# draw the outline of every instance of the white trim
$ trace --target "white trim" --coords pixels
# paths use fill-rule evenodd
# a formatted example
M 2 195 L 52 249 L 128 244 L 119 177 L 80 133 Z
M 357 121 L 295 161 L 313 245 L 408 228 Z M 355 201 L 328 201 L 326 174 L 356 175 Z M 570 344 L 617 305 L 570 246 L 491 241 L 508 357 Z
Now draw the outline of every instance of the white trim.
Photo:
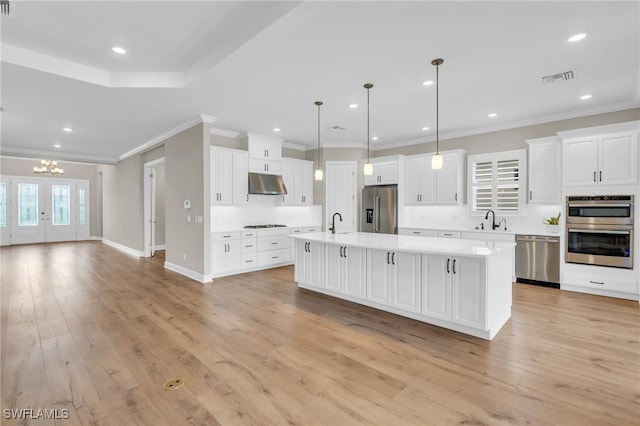
M 166 245 L 155 245 L 154 248 L 154 250 L 166 250 Z
M 89 236 L 88 240 L 95 241 L 102 241 L 103 237 L 97 236 Z
M 610 297 L 623 299 L 634 300 L 640 301 L 640 295 L 638 294 L 615 291 L 600 289 L 589 288 L 585 287 L 560 283 L 560 289 L 564 291 L 569 291 Z
M 211 124 L 212 123 L 217 120 L 217 117 L 216 117 L 209 115 L 204 114 L 200 114 L 201 119 L 203 123 Z
M 212 281 L 212 275 L 204 275 L 178 265 L 165 261 L 164 268 L 172 271 L 192 279 L 201 283 L 208 283 Z
M 306 151 L 312 149 L 312 148 L 307 149 L 305 145 L 300 144 L 296 143 L 288 142 L 284 141 L 282 147 L 283 145 L 283 148 L 291 149 L 301 151 Z
M 152 197 L 151 191 L 152 191 L 149 175 L 153 169 L 153 167 L 165 163 L 165 157 L 161 157 L 161 158 L 144 163 L 143 168 L 143 257 L 150 257 L 152 254 L 151 244 L 152 233 L 153 231 L 151 227 L 151 214 L 152 208 L 149 202 L 151 201 Z M 155 250 L 155 245 L 153 249 Z
M 151 167 L 165 163 L 165 157 L 161 157 L 161 158 L 144 163 L 144 167 Z
M 137 257 L 142 257 L 143 253 L 127 246 L 102 238 L 101 242 L 120 251 L 127 254 Z
M 30 159 L 41 157 L 61 161 L 68 161 L 96 163 L 116 165 L 119 160 L 109 157 L 102 157 L 82 154 L 64 153 L 42 150 L 37 150 L 8 146 L 3 144 L 0 148 L 0 155 L 7 157 L 32 158 Z
M 64 161 L 65 163 L 72 164 L 78 164 L 82 165 L 95 166 L 101 163 L 82 161 L 67 160 L 55 158 L 50 158 L 59 161 Z M 38 161 L 39 163 L 39 159 L 36 159 L 32 157 L 27 157 L 7 155 L 0 154 L 0 158 L 13 159 L 21 160 L 22 161 Z
M 197 117 L 187 121 L 166 131 L 145 143 L 127 152 L 119 157 L 118 162 L 134 155 L 150 149 L 158 145 L 159 145 L 167 139 L 198 124 L 203 122 L 203 117 L 211 117 L 200 115 Z
M 278 138 L 271 136 L 264 135 L 252 132 L 244 132 L 240 134 L 240 138 L 247 139 L 253 137 L 257 137 L 262 139 L 266 139 L 275 142 L 283 143 L 285 139 Z
M 556 132 L 562 138 L 568 138 L 592 136 L 596 135 L 632 131 L 640 131 L 640 121 L 636 120 L 634 121 L 622 122 L 613 124 L 590 127 Z
M 241 134 L 238 132 L 232 131 L 216 128 L 211 127 L 210 129 L 210 133 L 216 135 L 225 137 L 234 138 L 238 137 Z

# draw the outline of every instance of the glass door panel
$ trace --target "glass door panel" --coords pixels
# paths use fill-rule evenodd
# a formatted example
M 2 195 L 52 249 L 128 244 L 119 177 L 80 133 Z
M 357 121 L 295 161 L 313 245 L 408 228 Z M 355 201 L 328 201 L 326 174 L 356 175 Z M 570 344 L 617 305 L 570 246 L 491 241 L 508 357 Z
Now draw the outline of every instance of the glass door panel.
M 41 180 L 25 178 L 14 182 L 13 189 L 13 199 L 16 201 L 13 207 L 16 219 L 12 221 L 12 233 L 11 242 L 19 244 L 43 242 L 45 237 L 45 224 L 47 216 L 44 210 L 44 205 L 43 198 L 45 191 L 45 182 Z
M 61 182 L 56 180 L 55 183 L 51 182 L 47 187 L 47 196 L 48 204 L 46 207 L 48 212 L 46 234 L 45 242 L 64 241 L 76 240 L 76 224 L 72 219 L 72 206 L 75 206 L 75 192 L 71 190 L 76 186 L 71 182 Z
M 0 245 L 6 245 L 11 244 L 11 218 L 10 211 L 11 207 L 10 205 L 11 193 L 10 195 L 11 184 L 9 180 L 2 179 L 0 182 Z

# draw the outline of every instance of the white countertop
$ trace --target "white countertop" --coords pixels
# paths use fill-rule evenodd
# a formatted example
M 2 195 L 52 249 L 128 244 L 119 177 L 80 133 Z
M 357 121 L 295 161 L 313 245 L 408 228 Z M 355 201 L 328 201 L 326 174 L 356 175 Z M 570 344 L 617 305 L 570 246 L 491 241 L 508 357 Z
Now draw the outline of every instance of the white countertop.
M 550 236 L 559 236 L 560 232 L 542 231 L 538 229 L 527 232 L 521 230 L 517 230 L 510 229 L 506 231 L 502 230 L 479 229 L 459 228 L 452 227 L 442 228 L 436 228 L 405 226 L 403 226 L 398 229 L 424 230 L 425 231 L 450 231 L 457 232 L 480 233 L 494 234 L 511 235 L 527 235 Z
M 348 246 L 395 251 L 479 257 L 486 257 L 503 250 L 511 250 L 515 245 L 514 243 L 477 240 L 442 238 L 404 235 L 367 233 L 356 232 L 344 234 L 332 234 L 327 232 L 290 235 L 291 238 L 325 243 L 340 244 Z
M 213 229 L 209 232 L 214 233 L 234 232 L 249 231 L 269 230 L 278 229 L 288 229 L 311 228 L 321 228 L 322 225 L 308 225 L 292 226 L 286 225 L 288 226 L 280 227 L 256 228 L 245 228 L 242 226 L 236 227 L 232 227 L 216 229 Z

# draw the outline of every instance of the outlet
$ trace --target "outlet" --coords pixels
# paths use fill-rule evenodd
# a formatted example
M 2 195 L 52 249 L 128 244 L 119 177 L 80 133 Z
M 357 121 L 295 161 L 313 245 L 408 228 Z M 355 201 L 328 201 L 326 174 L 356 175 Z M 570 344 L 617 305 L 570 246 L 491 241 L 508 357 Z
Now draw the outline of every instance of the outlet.
M 186 261 L 187 257 L 186 253 L 183 253 L 183 261 Z
M 192 220 L 191 215 L 187 215 L 186 220 L 187 218 L 187 223 L 191 223 Z

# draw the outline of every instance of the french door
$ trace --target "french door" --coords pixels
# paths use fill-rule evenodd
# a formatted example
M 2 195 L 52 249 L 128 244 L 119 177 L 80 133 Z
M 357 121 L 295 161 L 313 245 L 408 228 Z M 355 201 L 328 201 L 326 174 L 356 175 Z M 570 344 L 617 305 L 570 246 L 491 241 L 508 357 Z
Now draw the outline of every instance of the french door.
M 30 178 L 16 177 L 14 178 L 3 178 L 0 184 L 0 226 L 3 232 L 2 237 L 3 244 L 22 244 L 48 242 L 69 241 L 89 238 L 88 193 L 88 181 L 65 180 L 57 178 Z M 7 240 L 6 234 L 10 229 L 10 233 Z M 3 195 L 5 201 L 3 205 Z

